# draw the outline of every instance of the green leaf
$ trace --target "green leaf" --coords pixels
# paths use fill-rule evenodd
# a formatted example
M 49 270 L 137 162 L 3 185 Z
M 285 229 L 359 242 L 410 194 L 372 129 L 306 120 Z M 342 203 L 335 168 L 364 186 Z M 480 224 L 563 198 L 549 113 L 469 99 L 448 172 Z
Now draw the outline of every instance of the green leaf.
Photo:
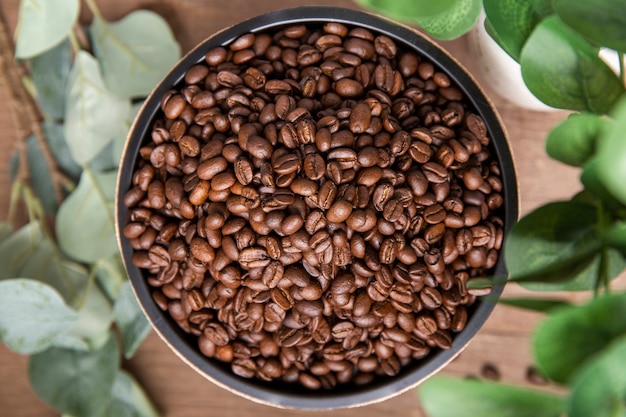
M 180 47 L 176 41 L 166 21 L 156 13 L 145 10 L 139 10 L 131 13 L 115 23 L 109 23 L 97 17 L 94 20 L 91 29 L 95 54 L 100 62 L 105 82 L 108 88 L 117 95 L 124 98 L 143 97 L 147 96 L 177 61 L 180 56 Z
M 0 222 L 0 243 L 5 239 L 10 236 L 13 230 L 12 229 L 11 225 L 5 222 Z
M 77 181 L 82 171 L 82 167 L 76 163 L 72 157 L 70 150 L 65 137 L 64 125 L 50 121 L 45 121 L 41 124 L 46 137 L 49 148 L 59 167 L 63 172 L 73 180 Z
M 78 0 L 21 0 L 16 35 L 16 49 L 15 54 L 17 58 L 26 59 L 42 53 L 54 47 L 69 35 L 78 17 L 80 4 Z
M 509 272 L 512 280 L 527 281 L 542 281 L 542 274 L 546 275 L 545 281 L 552 275 L 550 280 L 569 281 L 565 283 L 545 283 L 525 286 L 535 290 L 586 290 L 594 288 L 597 266 L 593 268 L 593 257 L 600 252 L 602 243 L 596 227 L 597 219 L 596 207 L 576 202 L 555 202 L 543 206 L 528 214 L 515 225 L 507 238 L 504 255 Z M 569 270 L 562 269 L 570 264 Z
M 121 163 L 122 156 L 126 145 L 128 134 L 133 123 L 144 103 L 144 101 L 139 101 L 141 102 L 134 103 L 131 108 L 120 131 L 113 141 L 112 151 L 114 164 L 118 168 Z
M 499 303 L 528 310 L 550 314 L 559 309 L 570 307 L 570 303 L 560 300 L 530 298 L 499 298 Z
M 599 140 L 597 157 L 599 161 L 598 166 L 598 174 L 600 179 L 613 196 L 620 200 L 621 204 L 626 204 L 626 142 L 625 138 L 626 132 L 626 96 L 618 104 L 612 113 L 615 123 L 610 126 Z
M 574 29 L 597 44 L 616 50 L 626 52 L 626 15 L 624 12 L 626 9 L 626 0 L 595 0 L 590 2 L 589 0 L 555 0 L 555 9 L 561 19 Z
M 571 114 L 569 117 L 552 129 L 547 138 L 546 147 L 547 154 L 552 158 L 572 166 L 581 166 L 594 155 L 597 140 L 607 126 L 608 122 L 597 115 L 587 113 Z
M 77 188 L 66 199 L 60 207 L 57 215 L 56 230 L 60 246 L 64 253 L 73 258 L 80 261 L 90 263 L 102 258 L 112 255 L 118 251 L 114 226 L 114 201 L 117 172 L 97 173 L 85 167 Z
M 71 72 L 66 93 L 65 134 L 73 159 L 81 165 L 87 163 L 93 158 L 112 141 L 130 108 L 130 102 L 114 95 L 106 89 L 96 58 L 84 51 L 79 51 L 74 62 Z
M 570 28 L 556 16 L 551 16 L 539 23 L 528 39 L 522 51 L 521 64 L 523 79 L 530 90 L 535 96 L 546 104 L 553 107 L 604 114 L 609 111 L 624 91 L 624 87 L 618 78 L 612 71 L 598 56 L 598 50 L 589 44 L 587 40 Z
M 36 222 L 31 222 L 0 242 L 0 280 L 18 277 L 33 279 L 48 284 L 57 290 L 63 297 L 68 305 L 77 309 L 82 303 L 88 281 L 87 272 L 83 266 L 66 259 L 47 235 L 43 233 L 40 224 Z
M 468 32 L 474 25 L 479 18 L 482 7 L 482 0 L 460 0 L 455 3 L 454 8 L 435 15 L 425 16 L 416 18 L 415 21 L 429 34 L 436 38 L 444 40 L 450 40 L 461 36 Z
M 618 209 L 623 206 L 613 193 L 611 189 L 608 188 L 603 175 L 605 172 L 606 167 L 603 165 L 607 162 L 598 154 L 597 154 L 584 164 L 580 178 L 581 182 L 584 186 L 584 189 L 596 197 L 597 201 L 601 201 L 602 205 L 610 210 Z
M 123 283 L 127 281 L 127 277 L 120 254 L 116 253 L 115 255 L 105 258 L 97 260 L 92 266 L 91 274 L 95 277 L 99 285 L 104 291 L 109 299 L 109 300 L 114 301 L 118 298 Z
M 28 372 L 31 385 L 39 397 L 49 405 L 59 412 L 79 416 L 101 416 L 110 404 L 113 385 L 119 368 L 119 351 L 115 337 L 111 334 L 107 343 L 100 349 L 88 352 L 62 348 L 51 348 L 30 358 Z
M 57 211 L 58 203 L 54 190 L 49 169 L 38 141 L 33 134 L 26 139 L 26 152 L 27 160 L 30 176 L 30 181 L 33 190 L 39 199 L 46 214 L 53 215 Z M 21 162 L 21 156 L 18 152 L 14 169 L 18 169 Z
M 113 385 L 111 402 L 105 416 L 126 417 L 159 417 L 159 413 L 139 384 L 128 372 L 120 369 L 117 374 Z
M 122 286 L 113 311 L 116 322 L 120 330 L 122 336 L 124 347 L 124 356 L 128 359 L 132 357 L 140 345 L 150 332 L 150 325 L 139 305 L 135 297 L 129 282 L 127 280 Z
M 91 350 L 98 349 L 108 341 L 109 331 L 113 318 L 112 307 L 111 303 L 92 279 L 86 293 L 85 298 L 78 312 L 79 316 L 77 323 L 65 337 L 59 339 L 55 342 L 55 346 L 68 348 L 78 350 Z
M 458 6 L 459 0 L 443 0 L 435 2 L 428 0 L 357 0 L 358 3 L 377 12 L 397 20 L 408 21 L 414 20 L 421 17 L 434 15 L 451 11 Z
M 463 380 L 451 377 L 435 376 L 424 382 L 417 391 L 424 409 L 430 417 L 484 417 L 488 416 L 509 417 L 561 417 L 564 410 L 564 403 L 562 399 L 552 394 L 490 382 L 477 380 Z
M 585 360 L 603 349 L 615 339 L 626 334 L 626 321 L 620 319 L 626 316 L 626 294 L 601 296 L 580 307 L 573 307 L 556 312 L 538 326 L 533 336 L 532 343 L 534 356 L 543 374 L 555 381 L 561 383 L 568 383 L 573 373 Z
M 618 250 L 626 257 L 626 220 L 622 220 L 620 221 L 616 221 L 612 224 L 608 230 L 605 235 L 605 240 L 608 246 L 612 247 Z
M 483 0 L 486 17 L 486 24 L 489 28 L 488 32 L 512 58 L 519 62 L 523 46 L 535 27 L 543 18 L 552 13 L 551 0 Z
M 63 119 L 65 112 L 65 91 L 71 68 L 72 62 L 72 54 L 70 42 L 66 40 L 57 46 L 42 54 L 34 57 L 30 60 L 30 71 L 37 93 L 37 101 L 40 107 L 47 116 L 51 119 Z
M 583 365 L 572 381 L 571 386 L 571 393 L 567 402 L 568 417 L 585 417 L 589 416 L 600 417 L 624 417 L 626 413 L 625 395 L 626 391 L 626 349 L 626 337 L 622 338 L 612 344 L 598 355 Z
M 78 314 L 66 305 L 61 295 L 53 288 L 46 284 L 34 280 L 18 278 L 0 281 L 0 339 L 11 349 L 22 354 L 33 354 L 43 351 L 53 344 L 55 339 L 61 337 L 69 331 L 78 320 Z

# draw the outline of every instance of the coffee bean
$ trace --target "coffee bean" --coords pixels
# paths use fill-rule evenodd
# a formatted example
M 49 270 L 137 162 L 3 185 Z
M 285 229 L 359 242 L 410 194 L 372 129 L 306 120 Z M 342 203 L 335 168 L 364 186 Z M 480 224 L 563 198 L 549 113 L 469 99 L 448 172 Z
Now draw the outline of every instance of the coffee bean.
M 228 45 L 210 49 L 203 62 L 191 65 L 179 87 L 168 90 L 161 99 L 161 112 L 138 155 L 141 159 L 122 201 L 132 209 L 122 233 L 134 249 L 132 263 L 147 271 L 146 281 L 155 287 L 152 298 L 185 330 L 198 338 L 198 349 L 207 356 L 231 363 L 232 372 L 243 377 L 299 383 L 309 389 L 330 389 L 341 383 L 368 383 L 379 375 L 396 375 L 402 367 L 429 354 L 431 348 L 452 348 L 452 333 L 463 331 L 469 318 L 468 307 L 481 292 L 465 289 L 467 278 L 495 267 L 503 239 L 503 222 L 492 213 L 503 205 L 501 171 L 492 157 L 487 127 L 448 75 L 427 59 L 396 44 L 390 37 L 367 29 L 331 22 L 320 29 L 297 23 L 272 33 L 243 34 Z

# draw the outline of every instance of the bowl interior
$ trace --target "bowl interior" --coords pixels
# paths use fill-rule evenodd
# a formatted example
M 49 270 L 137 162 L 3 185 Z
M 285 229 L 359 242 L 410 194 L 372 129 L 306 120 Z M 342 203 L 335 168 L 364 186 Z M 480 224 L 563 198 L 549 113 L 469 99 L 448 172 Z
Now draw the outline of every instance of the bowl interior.
M 464 330 L 454 336 L 452 349 L 435 351 L 423 359 L 404 367 L 398 375 L 388 378 L 377 378 L 375 382 L 366 386 L 344 385 L 332 390 L 309 391 L 296 384 L 270 383 L 240 378 L 232 373 L 229 365 L 205 357 L 198 351 L 196 338 L 187 334 L 164 312 L 157 307 L 151 296 L 151 290 L 141 272 L 131 261 L 133 250 L 126 239 L 120 232 L 128 218 L 128 209 L 121 203 L 124 195 L 131 186 L 133 172 L 140 148 L 150 137 L 151 126 L 160 113 L 160 100 L 165 92 L 181 83 L 187 68 L 204 60 L 206 52 L 214 47 L 227 44 L 246 32 L 273 32 L 294 23 L 304 23 L 311 27 L 321 26 L 329 21 L 338 22 L 351 26 L 360 26 L 391 37 L 402 49 L 413 50 L 429 59 L 452 79 L 487 125 L 502 175 L 504 204 L 500 216 L 504 221 L 505 234 L 518 217 L 518 193 L 515 173 L 507 138 L 501 122 L 493 106 L 474 80 L 456 61 L 440 48 L 415 31 L 367 13 L 353 10 L 328 7 L 300 7 L 272 12 L 246 21 L 226 29 L 208 38 L 185 56 L 179 62 L 154 90 L 140 111 L 131 129 L 121 164 L 117 195 L 117 226 L 120 246 L 124 262 L 134 290 L 142 308 L 159 335 L 179 357 L 201 374 L 220 386 L 252 400 L 274 406 L 304 409 L 330 409 L 362 405 L 383 400 L 407 390 L 439 370 L 449 362 L 463 349 L 484 323 L 493 309 L 495 302 L 477 301 L 469 311 L 469 319 Z M 506 276 L 504 262 L 500 258 L 495 271 L 496 276 Z M 499 296 L 503 287 L 499 285 L 494 287 L 490 301 Z

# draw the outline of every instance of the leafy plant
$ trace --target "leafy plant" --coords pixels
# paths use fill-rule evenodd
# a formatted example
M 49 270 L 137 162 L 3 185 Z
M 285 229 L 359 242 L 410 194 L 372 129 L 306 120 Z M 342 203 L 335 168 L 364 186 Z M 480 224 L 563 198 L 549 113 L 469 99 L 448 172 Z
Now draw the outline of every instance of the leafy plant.
M 435 377 L 425 383 L 419 391 L 425 409 L 432 417 L 497 415 L 502 416 L 626 416 L 626 330 L 623 319 L 626 314 L 626 293 L 611 294 L 610 282 L 626 269 L 626 104 L 623 55 L 626 51 L 626 0 L 483 0 L 486 30 L 510 56 L 519 62 L 526 85 L 535 96 L 550 106 L 572 110 L 572 114 L 548 134 L 545 151 L 555 160 L 580 168 L 583 190 L 568 201 L 550 202 L 523 217 L 507 237 L 504 254 L 511 281 L 535 291 L 593 291 L 594 298 L 578 307 L 551 300 L 502 300 L 509 304 L 546 312 L 549 316 L 534 332 L 532 346 L 535 360 L 539 368 L 548 379 L 569 389 L 568 393 L 562 396 L 489 382 Z M 620 62 L 619 74 L 615 74 L 598 55 L 601 47 L 615 50 Z M 365 4 L 393 16 L 399 11 L 388 0 L 364 1 Z M 419 24 L 422 10 L 416 2 L 407 3 L 403 14 Z M 450 31 L 460 35 L 469 29 L 452 20 Z M 476 287 L 492 285 L 493 280 L 481 278 L 467 284 Z M 459 5 L 447 3 L 450 11 Z M 423 27 L 434 36 L 440 34 Z
M 121 358 L 131 358 L 150 330 L 149 324 L 139 308 L 126 277 L 116 243 L 114 227 L 114 198 L 118 164 L 128 128 L 141 102 L 180 56 L 180 48 L 166 22 L 155 13 L 142 10 L 131 13 L 118 22 L 108 22 L 101 15 L 94 0 L 85 3 L 94 15 L 93 23 L 84 28 L 78 25 L 79 0 L 48 0 L 43 2 L 21 1 L 14 60 L 9 36 L 2 36 L 0 50 L 5 55 L 0 73 L 14 90 L 11 95 L 17 122 L 16 154 L 12 158 L 13 185 L 7 222 L 0 223 L 0 339 L 13 351 L 30 356 L 28 372 L 31 384 L 39 397 L 60 413 L 76 417 L 121 416 L 157 416 L 158 412 L 133 376 L 121 368 Z M 16 228 L 19 213 L 25 207 L 26 223 Z M 20 66 L 27 75 L 21 78 Z M 7 35 L 2 21 L 2 34 Z

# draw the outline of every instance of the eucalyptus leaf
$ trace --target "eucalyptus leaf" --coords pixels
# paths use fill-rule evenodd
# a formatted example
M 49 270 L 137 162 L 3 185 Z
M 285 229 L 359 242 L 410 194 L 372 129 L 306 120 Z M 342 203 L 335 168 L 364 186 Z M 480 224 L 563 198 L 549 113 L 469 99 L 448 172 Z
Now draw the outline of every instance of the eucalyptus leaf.
M 613 49 L 626 52 L 626 12 L 626 0 L 555 0 L 555 9 L 561 19 L 574 29 L 586 37 L 598 44 Z
M 77 188 L 66 199 L 60 207 L 57 215 L 56 230 L 60 247 L 68 256 L 80 261 L 89 263 L 116 253 L 118 249 L 115 236 L 114 221 L 114 201 L 117 172 L 96 173 L 85 167 Z
M 61 295 L 52 287 L 41 282 L 29 279 L 18 278 L 0 281 L 0 339 L 13 351 L 23 354 L 32 354 L 40 352 L 51 346 L 56 339 L 68 333 L 78 320 L 78 314 L 66 305 Z
M 620 220 L 613 223 L 608 230 L 605 235 L 605 240 L 609 246 L 614 248 L 618 250 L 626 257 L 626 220 Z
M 57 411 L 77 416 L 102 416 L 111 401 L 113 385 L 119 368 L 119 351 L 115 337 L 111 334 L 107 342 L 102 348 L 92 351 L 81 351 L 63 348 L 52 348 L 38 354 L 31 356 L 28 369 L 29 378 L 32 387 L 39 397 Z
M 82 171 L 82 167 L 76 163 L 72 157 L 70 150 L 65 137 L 65 129 L 63 124 L 50 121 L 44 121 L 42 124 L 42 128 L 51 152 L 60 169 L 69 177 L 77 182 Z
M 98 260 L 93 263 L 91 273 L 96 279 L 96 280 L 107 296 L 111 301 L 115 301 L 118 297 L 122 287 L 122 284 L 127 281 L 126 273 L 123 264 L 120 254 L 117 253 L 107 258 L 103 258 Z
M 377 12 L 398 20 L 405 21 L 411 21 L 426 16 L 430 16 L 448 12 L 458 7 L 460 0 L 443 0 L 435 2 L 431 0 L 356 0 L 363 6 L 369 8 Z
M 599 160 L 598 169 L 598 174 L 600 179 L 613 196 L 620 200 L 621 204 L 626 204 L 626 142 L 625 138 L 626 130 L 626 97 L 621 99 L 612 114 L 615 121 L 605 132 L 599 142 L 597 155 Z
M 81 49 L 76 56 L 71 72 L 66 93 L 65 129 L 65 134 L 73 159 L 81 165 L 87 163 L 97 155 L 112 141 L 130 108 L 130 102 L 114 95 L 106 89 L 96 58 Z
M 479 18 L 482 7 L 482 0 L 458 0 L 453 8 L 438 14 L 416 18 L 415 21 L 429 34 L 436 38 L 444 40 L 450 40 L 461 36 L 468 32 L 474 25 Z
M 140 110 L 144 103 L 143 100 L 133 104 L 121 129 L 118 135 L 114 138 L 112 148 L 113 160 L 116 167 L 120 167 L 121 161 L 128 137 L 128 134 L 133 123 Z
M 573 166 L 581 166 L 593 156 L 595 152 L 597 139 L 606 127 L 608 123 L 606 120 L 596 115 L 587 113 L 582 113 L 571 115 L 550 131 L 546 141 L 546 150 L 548 155 L 554 159 Z
M 463 380 L 451 377 L 435 376 L 424 382 L 417 391 L 423 407 L 430 417 L 484 417 L 488 416 L 509 417 L 562 417 L 564 410 L 564 401 L 557 395 L 491 382 L 476 380 Z
M 540 22 L 527 40 L 521 54 L 521 65 L 523 79 L 530 90 L 535 96 L 546 104 L 553 107 L 603 114 L 608 113 L 624 91 L 624 86 L 613 72 L 598 56 L 598 51 L 584 38 L 555 16 L 550 16 Z
M 119 295 L 115 303 L 113 313 L 122 336 L 124 348 L 124 356 L 128 359 L 132 357 L 140 345 L 150 332 L 150 324 L 146 318 L 137 301 L 132 290 L 130 283 L 126 280 L 122 285 Z
M 563 281 L 571 281 L 564 283 L 540 284 L 528 287 L 537 290 L 588 290 L 594 288 L 595 281 L 594 276 L 595 269 L 591 268 L 593 256 L 601 252 L 602 240 L 596 227 L 597 219 L 596 207 L 576 202 L 554 202 L 541 207 L 525 216 L 515 225 L 507 238 L 504 254 L 506 263 L 512 280 L 524 281 L 523 277 L 529 277 L 554 274 Z M 561 271 L 566 265 L 570 265 L 570 269 Z
M 626 417 L 626 405 L 625 401 L 626 385 L 626 343 L 626 337 L 622 337 L 610 345 L 598 355 L 587 362 L 577 373 L 571 383 L 571 393 L 567 402 L 568 417 L 585 417 L 589 416 L 600 417 Z
M 561 383 L 568 383 L 576 370 L 584 361 L 610 344 L 613 340 L 626 334 L 626 321 L 619 319 L 626 316 L 626 295 L 622 294 L 601 296 L 582 306 L 573 307 L 556 312 L 538 326 L 535 331 L 532 340 L 532 346 L 535 359 L 543 374 L 554 381 Z
M 38 197 L 46 214 L 53 215 L 56 211 L 59 204 L 56 197 L 48 165 L 45 159 L 38 141 L 33 134 L 26 139 L 26 149 L 27 163 L 30 175 L 30 183 L 35 193 Z M 16 165 L 13 169 L 17 170 L 22 162 L 19 152 L 16 159 Z
M 140 10 L 131 13 L 115 23 L 109 23 L 98 17 L 94 18 L 91 29 L 95 54 L 100 62 L 105 82 L 108 88 L 117 95 L 124 98 L 143 97 L 147 96 L 180 57 L 180 47 L 176 41 L 171 30 L 164 19 L 154 12 L 146 10 Z
M 489 28 L 488 32 L 502 47 L 509 55 L 517 61 L 519 61 L 523 46 L 537 24 L 545 17 L 553 12 L 551 2 L 551 0 L 483 0 L 483 4 L 486 16 L 486 21 Z
M 113 153 L 114 146 L 117 136 L 115 136 L 97 155 L 92 158 L 88 165 L 91 170 L 97 172 L 101 172 L 114 170 L 118 167 L 118 163 L 114 159 L 114 151 Z
M 21 0 L 20 5 L 18 23 L 16 31 L 16 47 L 15 54 L 17 58 L 26 59 L 42 53 L 54 47 L 66 38 L 70 33 L 78 17 L 80 4 L 79 0 Z
M 559 309 L 570 307 L 570 303 L 560 300 L 547 299 L 529 298 L 500 298 L 499 301 L 502 304 L 511 306 L 527 310 L 545 313 L 550 313 L 550 314 Z
M 10 235 L 13 231 L 11 225 L 5 222 L 0 222 L 0 243 L 6 238 L 10 236 Z
M 48 284 L 57 290 L 63 297 L 67 304 L 74 308 L 78 308 L 82 304 L 88 281 L 88 275 L 86 269 L 82 266 L 65 258 L 48 235 L 43 233 L 39 222 L 31 222 L 0 242 L 0 280 L 18 277 L 33 279 Z
M 65 91 L 71 68 L 72 62 L 72 52 L 70 42 L 66 40 L 55 47 L 41 54 L 34 57 L 30 60 L 30 73 L 36 89 L 37 95 L 37 103 L 44 113 L 51 119 L 63 119 L 65 112 Z
M 159 413 L 142 388 L 132 376 L 132 375 L 121 369 L 117 373 L 112 389 L 112 397 L 111 402 L 105 416 L 126 417 L 159 417 Z
M 93 350 L 101 348 L 103 344 L 107 342 L 113 317 L 112 306 L 107 298 L 100 289 L 93 279 L 89 286 L 84 300 L 78 312 L 79 315 L 77 323 L 65 337 L 59 339 L 55 342 L 54 346 L 69 348 L 79 350 Z

